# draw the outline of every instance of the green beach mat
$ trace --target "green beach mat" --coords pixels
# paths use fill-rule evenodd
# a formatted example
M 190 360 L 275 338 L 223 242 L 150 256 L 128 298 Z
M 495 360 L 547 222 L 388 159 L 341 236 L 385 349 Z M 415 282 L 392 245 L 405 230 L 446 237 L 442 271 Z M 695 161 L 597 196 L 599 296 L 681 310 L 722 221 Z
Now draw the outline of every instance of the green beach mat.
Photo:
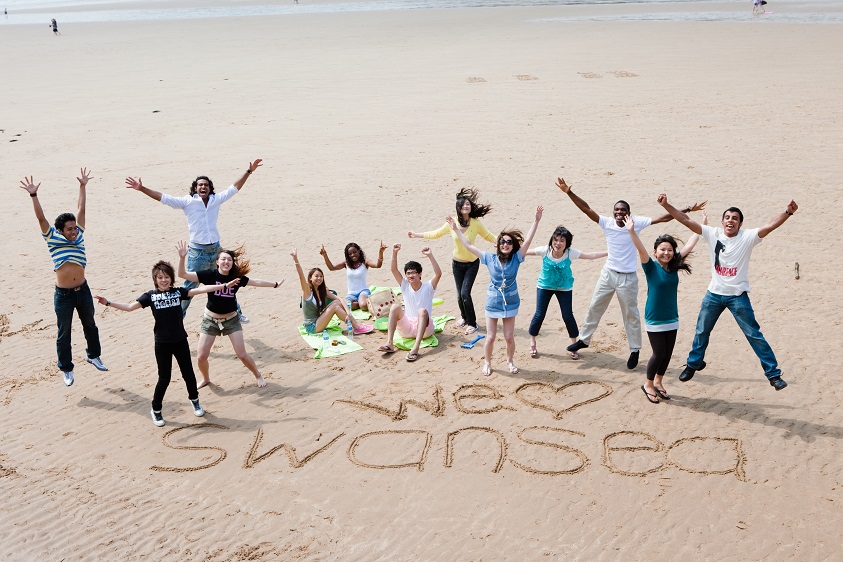
M 454 320 L 455 317 L 447 315 L 433 317 L 435 329 L 435 332 L 441 332 L 448 321 Z M 376 329 L 380 331 L 388 331 L 388 317 L 381 317 L 376 320 L 374 324 Z
M 310 347 L 316 350 L 314 359 L 333 357 L 352 352 L 362 350 L 363 347 L 343 335 L 339 320 L 335 316 L 329 324 L 327 328 L 329 339 L 329 346 L 323 346 L 323 338 L 321 333 L 313 334 L 308 334 L 303 326 L 298 327 L 300 335 Z M 330 345 L 330 340 L 336 340 L 339 342 L 337 346 Z

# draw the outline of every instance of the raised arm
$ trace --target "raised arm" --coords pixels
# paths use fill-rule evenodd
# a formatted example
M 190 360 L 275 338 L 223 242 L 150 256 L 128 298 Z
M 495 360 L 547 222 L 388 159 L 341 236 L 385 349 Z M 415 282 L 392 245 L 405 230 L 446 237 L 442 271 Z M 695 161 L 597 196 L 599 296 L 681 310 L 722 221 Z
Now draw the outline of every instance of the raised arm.
M 479 258 L 482 257 L 482 252 L 476 247 L 468 241 L 468 240 L 458 227 L 455 221 L 452 217 L 448 216 L 446 219 L 446 224 L 450 226 L 451 230 L 454 232 L 461 244 L 465 246 L 468 251 Z
M 634 226 L 634 222 L 631 216 L 628 216 L 623 220 L 632 241 L 638 251 L 640 263 L 647 263 L 650 259 L 649 255 L 646 248 L 638 235 L 635 231 Z
M 429 258 L 430 261 L 433 268 L 434 274 L 430 282 L 434 289 L 436 289 L 442 275 L 441 269 L 432 252 L 429 247 L 424 247 L 426 248 L 422 248 L 421 253 Z
M 571 186 L 568 185 L 563 178 L 559 177 L 557 179 L 556 186 L 564 193 L 568 195 L 568 196 L 577 207 L 579 209 L 594 222 L 599 222 L 599 215 L 595 211 L 594 212 L 586 202 L 571 191 Z
M 262 159 L 256 159 L 255 161 L 251 162 L 248 167 L 246 172 L 233 184 L 238 190 L 241 190 L 249 176 L 259 167 L 262 166 Z
M 543 210 L 543 206 L 537 206 L 534 220 L 529 230 L 522 246 L 519 250 L 519 254 L 523 258 L 528 250 L 536 233 L 538 226 L 542 216 Z
M 401 244 L 394 244 L 393 247 L 391 263 L 391 272 L 394 278 L 399 285 L 403 282 L 404 279 L 398 267 L 398 253 L 401 248 Z
M 660 205 L 674 218 L 692 231 L 697 234 L 702 234 L 702 229 L 700 224 L 688 217 L 688 215 L 672 206 L 668 201 L 666 194 L 660 194 L 657 200 Z
M 25 176 L 20 182 L 20 187 L 29 193 L 32 201 L 34 211 L 42 233 L 47 233 L 50 229 L 50 225 L 45 216 L 37 195 L 37 192 L 40 186 L 40 181 L 38 184 L 34 184 L 32 175 L 27 179 Z
M 89 176 L 90 172 L 84 166 L 81 170 L 81 177 L 77 177 L 79 184 L 78 208 L 76 218 L 76 222 L 78 226 L 84 229 L 86 220 L 86 186 L 88 182 L 93 177 Z
M 104 306 L 113 308 L 124 311 L 129 312 L 142 308 L 141 303 L 136 300 L 129 304 L 123 304 L 108 300 L 107 298 L 102 296 L 97 295 L 93 297 L 99 304 Z
M 179 241 L 177 244 L 177 249 L 179 256 L 179 261 L 177 273 L 178 276 L 189 281 L 195 282 L 199 282 L 198 276 L 196 272 L 187 272 L 185 266 L 185 258 L 188 252 L 187 242 L 183 241 Z
M 447 223 L 441 227 L 437 230 L 424 232 L 420 232 L 408 231 L 408 237 L 411 238 L 437 239 L 443 236 L 449 232 L 450 228 Z
M 285 279 L 282 278 L 278 281 L 265 280 L 253 278 L 249 277 L 247 286 L 252 287 L 273 288 L 277 288 L 284 284 Z
M 142 181 L 140 177 L 136 179 L 131 177 L 127 177 L 125 181 L 127 188 L 135 190 L 140 192 L 155 200 L 160 202 L 162 198 L 162 193 L 148 188 L 142 185 Z
M 589 253 L 581 252 L 579 258 L 580 259 L 585 259 L 589 260 L 598 259 L 604 258 L 608 256 L 608 252 L 604 251 L 600 252 L 595 252 Z
M 791 216 L 795 213 L 799 206 L 792 199 L 784 212 L 774 218 L 766 225 L 760 228 L 758 234 L 760 238 L 763 238 L 779 227 Z
M 700 234 L 693 233 L 680 251 L 680 256 L 685 257 L 692 252 L 694 248 L 698 242 L 700 238 Z M 707 213 L 704 209 L 702 212 L 703 216 L 702 225 L 708 225 L 708 218 Z
M 302 299 L 308 299 L 311 293 L 311 288 L 306 278 L 297 256 L 297 248 L 292 248 L 290 255 L 292 256 L 296 269 L 300 282 L 302 293 Z
M 332 263 L 328 256 L 324 245 L 321 245 L 320 254 L 324 259 L 327 268 L 331 271 L 335 271 L 343 269 L 347 266 L 344 262 L 336 265 Z
M 190 289 L 188 292 L 188 297 L 192 297 L 199 294 L 203 294 L 213 292 L 219 289 L 218 285 L 214 284 L 215 285 L 205 285 Z M 238 277 L 229 282 L 224 285 L 226 289 L 230 289 L 239 284 L 241 279 Z M 250 286 L 253 280 L 254 279 L 249 278 Z
M 686 207 L 681 210 L 682 213 L 686 214 L 691 212 L 703 210 L 707 204 L 707 200 L 702 202 L 696 202 L 692 205 Z M 667 222 L 671 221 L 674 217 L 669 213 L 666 213 L 658 217 L 656 217 L 651 220 L 651 224 L 655 224 Z
M 383 264 L 384 253 L 387 247 L 381 239 L 380 243 L 379 252 L 377 261 L 367 260 L 366 264 L 368 268 L 381 268 Z

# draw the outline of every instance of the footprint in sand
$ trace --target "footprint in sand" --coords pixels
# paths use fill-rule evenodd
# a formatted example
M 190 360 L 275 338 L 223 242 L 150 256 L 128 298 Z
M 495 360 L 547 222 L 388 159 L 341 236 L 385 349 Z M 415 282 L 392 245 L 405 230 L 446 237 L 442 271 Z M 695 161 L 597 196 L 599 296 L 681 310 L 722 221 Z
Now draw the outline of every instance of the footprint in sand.
M 514 77 L 520 81 L 527 81 L 538 80 L 538 77 L 530 75 L 515 75 L 516 76 Z
M 584 78 L 595 79 L 604 77 L 602 75 L 602 74 L 591 72 L 578 72 L 578 74 Z
M 488 81 L 485 78 L 472 76 L 467 78 L 467 82 L 470 83 L 483 83 Z
M 611 74 L 617 78 L 621 78 L 638 77 L 638 75 L 630 72 L 624 71 L 610 71 L 609 74 Z

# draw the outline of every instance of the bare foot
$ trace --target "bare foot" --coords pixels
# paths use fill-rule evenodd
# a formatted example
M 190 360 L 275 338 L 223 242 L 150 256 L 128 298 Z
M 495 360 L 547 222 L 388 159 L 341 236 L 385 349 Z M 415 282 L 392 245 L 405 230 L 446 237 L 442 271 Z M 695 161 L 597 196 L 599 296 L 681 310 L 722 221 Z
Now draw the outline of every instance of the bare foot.
M 265 387 L 267 383 L 266 383 L 265 379 L 261 376 L 257 376 L 256 379 L 256 383 L 259 388 L 261 388 Z
M 202 380 L 197 386 L 197 390 L 209 385 L 210 384 L 210 380 L 209 379 L 207 380 Z

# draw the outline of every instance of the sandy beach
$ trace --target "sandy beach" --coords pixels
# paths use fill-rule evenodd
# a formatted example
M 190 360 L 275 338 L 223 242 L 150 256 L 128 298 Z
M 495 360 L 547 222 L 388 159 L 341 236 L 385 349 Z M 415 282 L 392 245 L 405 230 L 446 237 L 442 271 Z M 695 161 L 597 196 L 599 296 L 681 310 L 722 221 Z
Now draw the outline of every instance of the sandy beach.
M 12 261 L 3 277 L 11 291 L 0 310 L 0 398 L 5 436 L 0 443 L 0 557 L 4 560 L 654 560 L 832 560 L 841 558 L 843 393 L 836 384 L 843 357 L 836 273 L 843 265 L 834 218 L 839 211 L 843 107 L 840 26 L 764 22 L 594 21 L 569 19 L 693 7 L 628 5 L 403 10 L 165 21 L 67 24 L 55 38 L 46 25 L 1 27 L 0 180 L 11 215 L 2 251 Z M 691 346 L 699 305 L 710 280 L 708 250 L 701 242 L 679 287 L 680 330 L 666 384 L 674 399 L 652 406 L 641 393 L 649 343 L 636 370 L 626 370 L 627 343 L 616 300 L 579 361 L 570 360 L 559 309 L 552 303 L 539 340 L 539 357 L 530 358 L 527 329 L 535 306 L 539 259 L 527 258 L 518 278 L 522 303 L 516 326 L 518 375 L 507 373 L 503 339 L 498 335 L 493 376 L 481 377 L 483 348 L 460 349 L 466 338 L 451 322 L 415 364 L 376 352 L 384 335 L 356 337 L 365 350 L 317 361 L 298 333 L 300 292 L 289 250 L 296 246 L 304 269 L 322 265 L 320 243 L 338 260 L 349 240 L 375 254 L 378 241 L 403 244 L 399 260 L 418 259 L 425 242 L 405 233 L 439 228 L 462 187 L 475 188 L 495 209 L 482 221 L 492 231 L 529 227 L 537 204 L 546 208 L 534 245 L 544 244 L 559 223 L 574 232 L 574 248 L 596 252 L 606 248 L 602 231 L 553 186 L 560 175 L 598 212 L 607 216 L 618 199 L 629 200 L 634 214 L 659 215 L 658 193 L 679 205 L 707 199 L 714 223 L 729 205 L 742 208 L 748 229 L 764 225 L 795 199 L 800 211 L 754 250 L 750 275 L 755 313 L 790 386 L 775 393 L 734 320 L 725 313 L 713 333 L 705 371 L 686 384 L 676 380 Z M 212 385 L 199 391 L 206 416 L 194 417 L 177 369 L 164 401 L 165 428 L 154 427 L 148 409 L 157 378 L 150 312 L 96 308 L 107 373 L 86 364 L 82 327 L 74 320 L 73 347 L 77 383 L 66 389 L 56 364 L 52 263 L 20 179 L 33 174 L 48 219 L 76 209 L 79 167 L 92 168 L 86 224 L 87 279 L 94 293 L 127 303 L 151 288 L 150 268 L 159 258 L 177 262 L 176 243 L 188 236 L 183 215 L 123 186 L 128 175 L 170 195 L 185 195 L 194 177 L 205 173 L 223 190 L 257 157 L 265 163 L 219 214 L 223 247 L 246 244 L 254 278 L 287 280 L 280 289 L 243 288 L 237 296 L 251 322 L 244 327 L 246 344 L 269 385 L 259 390 L 225 338 L 218 338 L 211 356 Z M 429 243 L 444 271 L 435 313 L 458 316 L 449 237 Z M 574 312 L 582 324 L 603 261 L 575 261 Z M 198 297 L 185 318 L 194 360 L 204 297 Z M 686 240 L 690 232 L 673 221 L 644 230 L 645 245 L 665 231 Z M 488 273 L 482 267 L 473 292 L 481 322 Z M 395 285 L 386 266 L 369 272 L 370 285 Z M 332 272 L 326 284 L 344 295 L 345 273 Z M 800 3 L 775 3 L 776 14 L 808 9 Z M 647 285 L 641 273 L 639 305 L 643 313 Z M 705 10 L 735 10 L 735 4 L 710 4 Z

